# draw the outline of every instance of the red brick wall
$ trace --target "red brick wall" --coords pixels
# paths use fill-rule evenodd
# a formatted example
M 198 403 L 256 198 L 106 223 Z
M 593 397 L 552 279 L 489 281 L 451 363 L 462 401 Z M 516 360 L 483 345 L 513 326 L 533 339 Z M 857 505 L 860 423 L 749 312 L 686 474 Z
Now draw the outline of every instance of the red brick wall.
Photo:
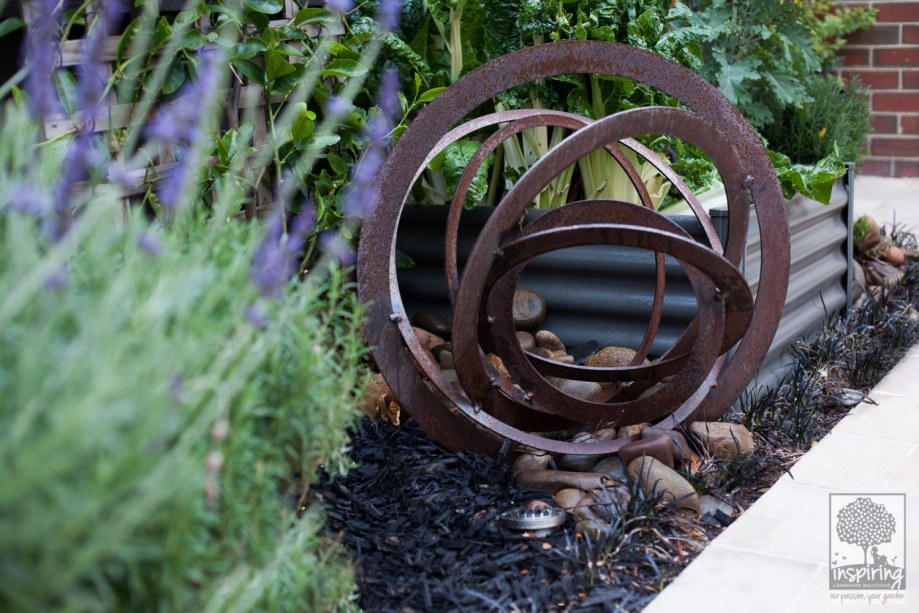
M 871 87 L 872 133 L 868 138 L 868 154 L 862 161 L 859 169 L 863 174 L 886 176 L 919 177 L 919 0 L 886 0 L 882 1 L 846 1 L 847 5 L 870 5 L 878 9 L 877 23 L 870 29 L 853 34 L 842 51 L 842 74 L 847 77 L 857 73 L 863 82 Z

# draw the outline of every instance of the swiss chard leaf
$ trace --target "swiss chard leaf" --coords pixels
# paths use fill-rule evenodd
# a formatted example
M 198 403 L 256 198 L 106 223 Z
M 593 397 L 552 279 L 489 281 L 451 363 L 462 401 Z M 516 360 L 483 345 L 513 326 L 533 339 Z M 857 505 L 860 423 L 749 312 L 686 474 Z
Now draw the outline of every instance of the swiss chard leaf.
M 444 151 L 443 170 L 447 183 L 448 189 L 451 193 L 455 191 L 461 177 L 476 151 L 481 144 L 471 140 L 461 140 L 453 143 Z M 483 163 L 475 174 L 470 184 L 464 203 L 465 208 L 473 208 L 485 198 L 488 187 L 487 172 L 491 160 L 491 156 Z

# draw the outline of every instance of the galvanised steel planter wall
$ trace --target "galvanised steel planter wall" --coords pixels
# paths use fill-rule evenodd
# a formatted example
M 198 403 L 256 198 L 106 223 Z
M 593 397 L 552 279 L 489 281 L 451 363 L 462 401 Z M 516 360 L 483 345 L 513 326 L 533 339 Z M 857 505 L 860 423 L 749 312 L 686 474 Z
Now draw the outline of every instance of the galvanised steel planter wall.
M 791 263 L 788 289 L 781 321 L 770 349 L 752 385 L 771 386 L 778 380 L 791 362 L 791 357 L 784 352 L 793 342 L 821 330 L 828 318 L 842 310 L 851 308 L 852 284 L 852 244 L 854 167 L 850 165 L 846 174 L 835 183 L 829 206 L 797 195 L 786 204 L 790 235 Z M 755 215 L 751 215 L 750 230 L 742 269 L 756 295 L 760 263 L 759 232 Z M 711 214 L 716 217 L 725 213 L 716 209 Z
M 565 249 L 539 256 L 528 264 L 519 285 L 542 294 L 549 308 L 542 328 L 554 331 L 570 348 L 593 340 L 604 345 L 637 347 L 643 338 L 651 313 L 655 281 L 653 255 L 649 252 L 614 246 L 591 246 Z M 852 171 L 837 181 L 829 206 L 798 196 L 786 203 L 791 239 L 791 272 L 781 323 L 766 358 L 752 386 L 773 384 L 791 359 L 783 352 L 795 341 L 820 329 L 828 318 L 849 305 L 851 278 Z M 449 315 L 446 281 L 444 277 L 444 233 L 447 207 L 434 205 L 407 206 L 400 221 L 397 248 L 415 261 L 414 267 L 397 270 L 402 296 L 408 315 L 427 310 Z M 666 293 L 663 318 L 651 354 L 659 356 L 674 343 L 695 315 L 695 299 L 684 271 L 678 263 L 668 257 Z M 463 262 L 490 210 L 484 207 L 463 212 L 458 242 L 459 262 Z M 755 214 L 752 218 L 742 271 L 756 294 L 760 263 L 760 237 Z M 698 241 L 706 243 L 699 223 L 693 215 L 670 217 Z M 726 211 L 715 209 L 711 213 L 722 240 L 727 236 Z M 529 211 L 528 220 L 541 215 L 543 211 Z

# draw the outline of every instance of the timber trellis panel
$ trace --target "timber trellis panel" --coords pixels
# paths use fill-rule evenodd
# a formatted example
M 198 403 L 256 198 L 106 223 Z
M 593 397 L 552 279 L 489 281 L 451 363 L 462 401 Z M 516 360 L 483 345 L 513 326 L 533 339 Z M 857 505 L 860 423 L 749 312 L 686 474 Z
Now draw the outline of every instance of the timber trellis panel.
M 257 151 L 267 144 L 267 123 L 264 91 L 260 85 L 248 84 L 248 80 L 240 74 L 235 73 L 231 87 L 220 94 L 233 102 L 232 106 L 235 116 L 224 119 L 232 126 L 238 126 L 244 118 L 252 121 L 254 129 L 252 145 Z M 175 151 L 159 150 L 149 153 L 155 162 L 142 169 L 127 172 L 130 182 L 123 189 L 126 200 L 131 197 L 146 193 L 152 184 L 166 176 L 177 165 Z M 96 134 L 127 127 L 135 120 L 133 103 L 111 104 L 107 102 L 100 109 L 92 129 Z M 76 123 L 67 113 L 55 113 L 44 117 L 41 126 L 44 140 L 58 138 L 76 129 Z M 72 70 L 83 62 L 83 39 L 73 39 L 62 42 L 57 61 L 57 69 Z M 244 212 L 247 219 L 271 207 L 272 192 L 269 181 L 261 180 L 258 185 L 253 198 L 248 200 Z M 323 6 L 326 1 L 306 0 L 301 3 L 294 0 L 285 0 L 281 18 L 268 22 L 273 27 L 284 25 L 306 6 Z M 121 33 L 107 36 L 102 47 L 101 61 L 105 63 L 107 73 L 103 75 L 107 80 L 112 74 L 112 65 L 117 59 L 117 47 L 121 38 Z M 327 28 L 308 24 L 305 29 L 307 35 L 314 38 L 322 35 L 337 36 L 345 33 L 341 23 Z M 160 11 L 178 11 L 185 7 L 185 2 L 173 0 L 160 0 L 159 5 Z M 31 23 L 28 3 L 24 3 L 23 9 L 25 24 Z M 247 161 L 247 170 L 258 176 L 266 169 L 250 167 Z M 101 5 L 98 0 L 90 3 L 89 12 Z M 209 25 L 202 20 L 197 26 L 205 32 Z M 78 185 L 76 189 L 88 189 L 89 184 Z M 107 140 L 112 148 L 112 139 Z

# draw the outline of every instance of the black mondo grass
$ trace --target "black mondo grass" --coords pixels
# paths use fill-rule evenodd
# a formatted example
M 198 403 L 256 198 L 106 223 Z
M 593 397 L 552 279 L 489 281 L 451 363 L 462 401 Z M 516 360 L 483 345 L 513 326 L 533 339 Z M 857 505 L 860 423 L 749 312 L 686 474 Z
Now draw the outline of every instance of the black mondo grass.
M 640 611 L 733 519 L 720 511 L 687 520 L 658 496 L 646 496 L 635 481 L 628 482 L 630 501 L 602 532 L 581 533 L 571 517 L 560 529 L 542 538 L 529 538 L 501 527 L 496 520 L 501 512 L 536 500 L 553 504 L 550 494 L 526 490 L 514 481 L 507 467 L 471 453 L 448 453 L 435 446 L 411 420 L 399 427 L 365 418 L 351 433 L 351 457 L 359 466 L 335 481 L 325 478 L 311 493 L 326 505 L 330 531 L 348 548 L 356 565 L 360 607 L 375 611 Z M 728 461 L 707 456 L 688 432 L 689 443 L 701 457 L 701 464 L 681 472 L 699 493 L 711 494 L 735 508 L 747 508 L 816 441 L 850 410 L 844 392 L 866 395 L 919 338 L 919 265 L 908 263 L 901 284 L 866 295 L 868 299 L 846 316 L 831 318 L 820 332 L 789 350 L 793 363 L 783 380 L 771 387 L 759 386 L 744 394 L 728 420 L 744 423 L 757 441 L 754 453 Z M 913 245 L 916 238 L 895 226 L 889 234 L 898 244 Z

